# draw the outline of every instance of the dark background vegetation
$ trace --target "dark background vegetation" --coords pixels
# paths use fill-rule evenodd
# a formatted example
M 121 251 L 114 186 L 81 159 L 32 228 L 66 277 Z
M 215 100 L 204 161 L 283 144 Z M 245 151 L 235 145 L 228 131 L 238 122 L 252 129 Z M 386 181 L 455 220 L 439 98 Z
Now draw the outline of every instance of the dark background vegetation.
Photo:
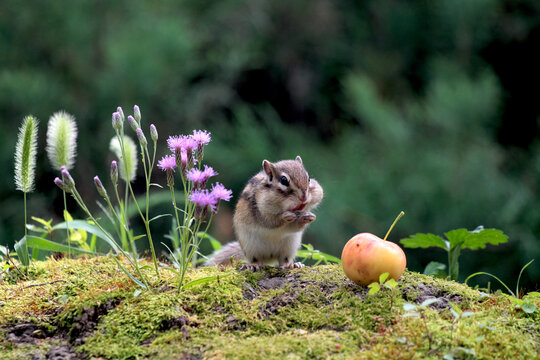
M 40 118 L 40 149 L 44 149 L 46 122 L 52 113 L 62 108 L 76 116 L 80 131 L 77 164 L 72 172 L 84 197 L 93 205 L 98 197 L 91 178 L 96 174 L 107 180 L 112 113 L 119 104 L 129 114 L 134 103 L 141 107 L 145 127 L 154 122 L 160 134 L 159 156 L 166 154 L 165 137 L 203 128 L 212 132 L 214 140 L 207 150 L 207 162 L 220 172 L 218 179 L 238 195 L 248 177 L 259 170 L 262 159 L 277 160 L 301 154 L 308 170 L 324 187 L 327 195 L 303 241 L 338 256 L 345 242 L 357 232 L 371 232 L 382 236 L 400 209 L 407 213 L 390 237 L 394 241 L 417 232 L 441 233 L 459 227 L 472 229 L 479 225 L 501 229 L 511 238 L 507 244 L 477 252 L 465 251 L 462 257 L 461 278 L 475 271 L 490 271 L 514 285 L 520 267 L 540 254 L 540 143 L 539 139 L 540 25 L 540 2 L 536 0 L 366 1 L 295 0 L 205 1 L 35 1 L 1 0 L 0 5 L 0 164 L 4 175 L 0 179 L 0 243 L 11 245 L 23 235 L 22 194 L 15 191 L 13 180 L 13 155 L 17 129 L 24 115 L 32 114 Z M 61 195 L 52 182 L 55 176 L 43 152 L 39 152 L 37 189 L 29 198 L 30 214 L 59 221 L 62 207 Z M 406 250 L 410 269 L 421 271 L 432 258 L 445 262 L 442 251 Z M 230 216 L 235 200 L 221 214 L 212 232 L 224 242 L 232 239 Z M 530 267 L 525 278 L 529 290 L 538 288 L 540 265 Z M 155 233 L 169 231 L 170 220 L 154 223 Z M 73 202 L 69 210 L 81 217 Z M 161 174 L 154 180 L 165 183 Z

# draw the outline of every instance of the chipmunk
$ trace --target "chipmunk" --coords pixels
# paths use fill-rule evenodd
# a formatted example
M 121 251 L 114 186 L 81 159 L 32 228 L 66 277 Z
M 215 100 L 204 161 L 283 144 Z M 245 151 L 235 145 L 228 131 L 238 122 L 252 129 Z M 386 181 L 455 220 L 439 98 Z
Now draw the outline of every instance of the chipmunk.
M 315 179 L 311 179 L 304 167 L 301 157 L 297 156 L 295 160 L 284 160 L 274 163 L 265 160 L 261 163 L 263 169 L 249 180 L 237 203 L 233 219 L 234 228 L 238 241 L 227 244 L 208 261 L 206 265 L 230 264 L 232 259 L 245 259 L 249 262 L 242 269 L 258 270 L 267 263 L 278 262 L 280 268 L 301 268 L 303 264 L 293 262 L 301 243 L 301 237 L 308 224 L 316 220 L 316 215 L 311 212 L 321 201 L 323 197 L 323 189 Z

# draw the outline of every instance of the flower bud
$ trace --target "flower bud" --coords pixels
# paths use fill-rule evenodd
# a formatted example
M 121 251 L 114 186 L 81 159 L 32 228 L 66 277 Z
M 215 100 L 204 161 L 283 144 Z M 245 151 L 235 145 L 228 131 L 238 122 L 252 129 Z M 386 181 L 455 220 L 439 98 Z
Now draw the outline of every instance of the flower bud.
M 110 176 L 112 182 L 114 186 L 116 186 L 118 182 L 118 166 L 116 161 L 112 161 L 111 163 Z
M 134 105 L 134 117 L 140 127 L 141 117 L 141 113 L 139 107 L 136 105 Z
M 71 189 L 58 177 L 57 176 L 54 180 L 54 182 L 59 188 L 68 193 L 71 193 Z
M 107 192 L 98 176 L 95 176 L 94 178 L 94 182 L 97 190 L 100 195 L 107 200 L 108 196 Z
M 147 140 L 141 128 L 137 128 L 136 131 L 137 136 L 140 143 L 143 147 L 147 146 Z
M 137 131 L 137 130 L 139 127 L 139 125 L 133 116 L 129 115 L 128 117 L 128 121 L 130 125 L 133 130 L 133 131 Z
M 123 121 L 121 116 L 120 113 L 116 112 L 115 111 L 112 115 L 112 127 L 117 131 L 121 131 L 123 127 Z
M 117 111 L 119 114 L 121 118 L 122 123 L 125 119 L 124 113 L 121 107 L 117 107 Z
M 151 124 L 150 127 L 150 132 L 151 138 L 154 143 L 157 142 L 158 138 L 158 133 L 156 128 L 154 124 Z
M 64 165 L 61 168 L 61 172 L 63 179 L 63 180 L 67 187 L 71 189 L 75 187 L 75 183 L 72 177 L 69 172 Z

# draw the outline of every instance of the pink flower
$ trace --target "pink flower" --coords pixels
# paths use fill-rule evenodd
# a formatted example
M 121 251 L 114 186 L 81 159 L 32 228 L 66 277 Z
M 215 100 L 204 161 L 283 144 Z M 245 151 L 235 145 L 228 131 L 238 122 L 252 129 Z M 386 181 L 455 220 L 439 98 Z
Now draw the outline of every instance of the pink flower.
M 190 170 L 187 174 L 187 179 L 193 182 L 194 182 L 196 188 L 204 188 L 206 185 L 207 181 L 209 178 L 218 174 L 213 168 L 206 165 L 203 166 L 205 167 L 204 171 L 194 168 Z
M 183 136 L 182 143 L 182 148 L 188 152 L 188 153 L 198 147 L 198 144 L 196 140 L 191 136 Z
M 212 186 L 211 195 L 213 195 L 218 201 L 220 200 L 229 201 L 232 197 L 232 191 L 228 189 L 226 189 L 221 183 L 217 183 L 213 185 Z
M 194 130 L 192 135 L 191 137 L 195 140 L 198 145 L 197 148 L 196 157 L 199 162 L 202 162 L 204 155 L 204 146 L 208 144 L 211 140 L 210 133 L 205 130 Z
M 182 174 L 187 168 L 187 170 L 191 169 L 196 162 L 196 159 L 193 158 L 193 149 L 197 148 L 198 144 L 191 136 L 180 135 L 182 136 L 172 136 L 168 138 L 167 142 L 170 150 L 175 154 L 177 165 L 182 167 Z M 186 160 L 184 162 L 184 155 Z
M 189 199 L 192 202 L 196 204 L 195 213 L 195 218 L 198 220 L 204 218 L 207 212 L 207 208 L 210 207 L 212 212 L 216 213 L 218 201 L 206 188 L 202 190 L 195 190 L 190 194 Z
M 187 178 L 188 180 L 193 182 L 196 189 L 197 188 L 203 188 L 206 183 L 208 179 L 208 178 L 204 173 L 204 172 L 196 168 L 192 168 L 187 174 Z
M 161 170 L 166 171 L 172 171 L 177 167 L 175 159 L 176 158 L 172 155 L 166 155 L 168 156 L 164 156 L 161 160 L 159 160 L 157 165 Z
M 193 133 L 192 137 L 198 144 L 199 145 L 207 145 L 211 140 L 211 138 L 210 133 L 205 130 L 194 130 Z
M 197 148 L 198 144 L 193 138 L 194 137 L 190 136 L 181 135 L 179 136 L 170 136 L 167 141 L 169 148 L 172 152 L 175 152 L 179 150 L 191 151 L 196 148 Z
M 194 203 L 201 206 L 211 206 L 216 204 L 216 197 L 212 196 L 208 190 L 209 189 L 204 189 L 202 190 L 197 190 L 192 192 L 189 197 L 189 200 Z
M 203 172 L 207 178 L 218 175 L 218 174 L 213 168 L 206 165 L 204 165 L 204 169 L 205 168 Z
M 157 165 L 161 170 L 166 171 L 167 175 L 167 184 L 170 188 L 174 186 L 174 179 L 173 172 L 174 170 L 177 166 L 175 156 L 171 155 L 167 155 L 162 158 L 162 159 L 158 161 L 158 165 Z
M 174 153 L 180 152 L 182 149 L 182 137 L 180 136 L 171 136 L 167 139 L 167 143 L 170 150 Z

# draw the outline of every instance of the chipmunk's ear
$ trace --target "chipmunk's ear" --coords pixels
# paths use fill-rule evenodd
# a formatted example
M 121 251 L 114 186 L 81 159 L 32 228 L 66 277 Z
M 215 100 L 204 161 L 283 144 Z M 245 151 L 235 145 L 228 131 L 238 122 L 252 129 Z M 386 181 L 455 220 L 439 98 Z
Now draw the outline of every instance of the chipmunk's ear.
M 297 156 L 295 160 L 301 164 L 303 164 L 303 162 L 300 156 Z
M 273 164 L 267 160 L 263 160 L 262 165 L 264 171 L 268 176 L 270 182 L 272 181 L 274 176 L 275 176 L 275 171 L 274 164 Z

